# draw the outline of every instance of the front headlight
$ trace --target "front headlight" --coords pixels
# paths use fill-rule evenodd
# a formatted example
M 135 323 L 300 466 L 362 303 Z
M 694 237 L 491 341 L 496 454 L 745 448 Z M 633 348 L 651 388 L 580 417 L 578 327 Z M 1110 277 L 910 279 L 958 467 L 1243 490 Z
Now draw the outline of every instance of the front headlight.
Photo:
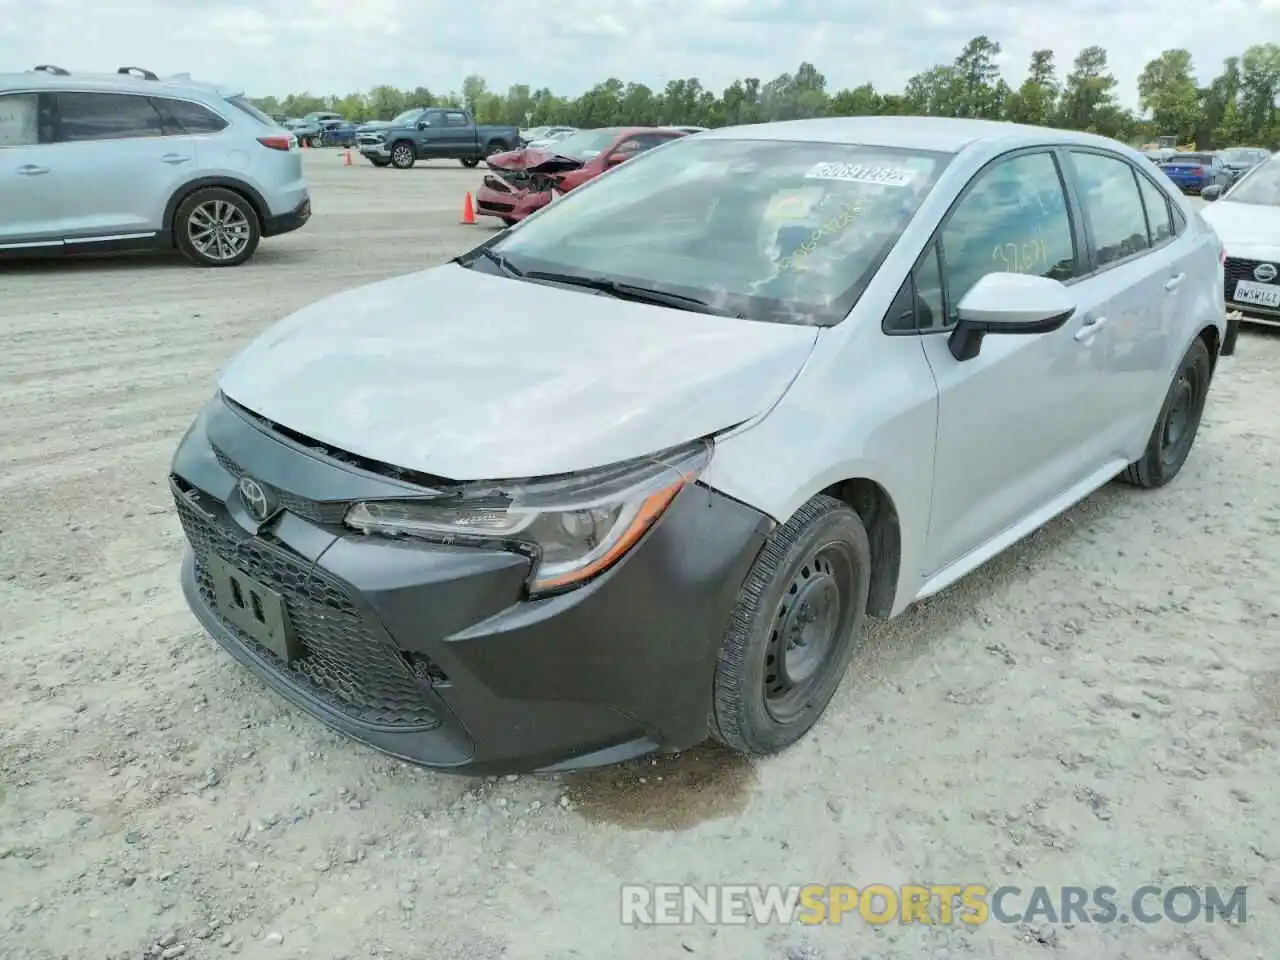
M 346 526 L 367 534 L 415 537 L 443 544 L 495 545 L 527 554 L 535 560 L 529 590 L 532 595 L 545 595 L 571 589 L 606 571 L 624 555 L 658 519 L 684 486 L 694 481 L 709 462 L 713 449 L 711 441 L 701 441 L 669 451 L 605 468 L 562 477 L 516 481 L 468 484 L 443 496 L 426 499 L 358 502 L 346 514 Z

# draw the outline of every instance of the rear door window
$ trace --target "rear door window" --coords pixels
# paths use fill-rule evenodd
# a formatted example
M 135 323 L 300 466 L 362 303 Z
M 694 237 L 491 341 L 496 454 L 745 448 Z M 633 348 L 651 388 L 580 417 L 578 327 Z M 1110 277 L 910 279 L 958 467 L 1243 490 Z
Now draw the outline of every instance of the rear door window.
M 129 94 L 68 92 L 57 94 L 57 100 L 62 140 L 66 142 L 116 140 L 163 136 L 164 132 L 163 119 L 147 97 Z
M 1072 151 L 1071 156 L 1080 186 L 1082 203 L 1094 240 L 1096 267 L 1100 268 L 1142 252 L 1150 247 L 1145 209 L 1139 192 L 1137 172 L 1124 159 L 1101 154 Z

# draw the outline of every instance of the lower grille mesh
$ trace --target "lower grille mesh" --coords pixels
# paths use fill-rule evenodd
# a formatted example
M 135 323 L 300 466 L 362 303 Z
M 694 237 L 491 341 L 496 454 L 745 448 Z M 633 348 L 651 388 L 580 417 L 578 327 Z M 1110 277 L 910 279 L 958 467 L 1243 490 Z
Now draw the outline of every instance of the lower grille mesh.
M 221 528 L 175 491 L 176 508 L 195 557 L 196 578 L 202 599 L 213 610 L 213 587 L 206 560 L 211 551 L 283 597 L 291 626 L 306 652 L 301 658 L 287 664 L 226 620 L 221 625 L 294 686 L 307 690 L 353 720 L 370 725 L 425 729 L 440 725 L 427 702 L 427 685 L 418 680 L 382 631 L 358 609 L 341 585 L 301 560 L 256 538 L 239 539 Z

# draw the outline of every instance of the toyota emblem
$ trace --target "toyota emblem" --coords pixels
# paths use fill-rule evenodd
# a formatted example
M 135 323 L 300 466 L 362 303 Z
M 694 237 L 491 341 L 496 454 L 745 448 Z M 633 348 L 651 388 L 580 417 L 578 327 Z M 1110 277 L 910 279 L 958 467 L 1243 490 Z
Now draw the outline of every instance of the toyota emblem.
M 1269 263 L 1261 263 L 1253 270 L 1253 276 L 1255 280 L 1264 283 L 1269 283 L 1275 280 L 1279 272 L 1276 265 Z
M 265 521 L 275 511 L 272 499 L 265 488 L 251 477 L 242 476 L 237 484 L 241 497 L 252 516 L 260 522 Z

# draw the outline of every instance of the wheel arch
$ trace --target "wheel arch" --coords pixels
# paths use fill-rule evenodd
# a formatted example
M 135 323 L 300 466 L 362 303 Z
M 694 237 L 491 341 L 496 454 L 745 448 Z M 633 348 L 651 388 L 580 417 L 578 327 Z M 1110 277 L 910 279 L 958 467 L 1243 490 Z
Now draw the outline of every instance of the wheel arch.
M 902 556 L 902 534 L 899 516 L 895 502 L 885 487 L 876 481 L 865 477 L 855 476 L 837 481 L 816 492 L 840 500 L 858 513 L 866 530 L 871 549 L 872 563 L 867 609 L 868 615 L 886 619 L 893 610 L 900 577 Z
M 257 190 L 244 182 L 230 177 L 206 176 L 187 182 L 173 194 L 167 204 L 163 221 L 170 233 L 172 242 L 176 243 L 178 227 L 176 220 L 177 211 L 181 204 L 198 190 L 213 187 L 226 189 L 241 196 L 249 203 L 258 219 L 260 231 L 264 230 L 269 216 L 269 208 L 265 200 Z
M 1216 324 L 1208 324 L 1198 332 L 1197 338 L 1204 342 L 1209 352 L 1211 373 L 1215 371 L 1222 341 L 1222 333 Z

